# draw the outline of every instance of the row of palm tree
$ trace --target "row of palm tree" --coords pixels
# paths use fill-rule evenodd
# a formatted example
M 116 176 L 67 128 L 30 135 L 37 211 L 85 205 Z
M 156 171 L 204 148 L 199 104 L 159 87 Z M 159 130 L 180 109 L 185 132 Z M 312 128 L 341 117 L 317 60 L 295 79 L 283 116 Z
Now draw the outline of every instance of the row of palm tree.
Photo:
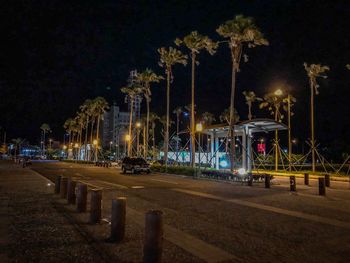
M 63 126 L 69 135 L 69 140 L 68 144 L 70 149 L 74 147 L 79 149 L 79 153 L 82 146 L 84 144 L 84 160 L 92 159 L 91 154 L 88 158 L 87 146 L 88 144 L 93 145 L 95 140 L 95 154 L 94 158 L 97 159 L 97 150 L 100 143 L 100 126 L 103 115 L 109 108 L 108 103 L 103 97 L 97 97 L 93 100 L 89 99 L 85 100 L 83 104 L 79 108 L 79 110 L 74 118 L 68 118 L 65 122 Z M 90 141 L 88 137 L 90 131 Z M 82 141 L 84 136 L 84 143 Z
M 232 66 L 231 73 L 231 85 L 230 106 L 220 115 L 220 120 L 229 124 L 229 133 L 230 141 L 234 142 L 234 125 L 239 119 L 235 106 L 236 81 L 240 68 L 241 60 L 248 61 L 248 57 L 245 53 L 245 48 L 253 48 L 259 46 L 266 46 L 270 44 L 264 37 L 262 33 L 255 23 L 253 18 L 240 15 L 236 15 L 233 20 L 229 20 L 219 26 L 216 31 L 223 40 L 217 42 L 204 35 L 194 31 L 182 38 L 176 38 L 174 41 L 177 47 L 185 47 L 188 51 L 188 55 L 184 53 L 179 49 L 172 47 L 162 47 L 157 50 L 160 56 L 159 65 L 165 70 L 166 82 L 166 113 L 164 121 L 164 153 L 165 163 L 167 163 L 169 144 L 170 108 L 170 92 L 171 84 L 174 78 L 173 71 L 173 67 L 177 64 L 186 66 L 189 57 L 191 60 L 191 102 L 188 108 L 190 116 L 191 165 L 194 166 L 195 146 L 195 80 L 196 67 L 199 63 L 198 56 L 202 50 L 205 50 L 211 55 L 215 54 L 220 44 L 224 43 L 228 45 L 230 52 Z M 257 97 L 253 91 L 243 91 L 248 107 L 248 120 L 253 119 L 252 106 L 253 102 L 260 102 L 260 108 L 267 108 L 274 117 L 275 120 L 281 122 L 285 115 L 281 112 L 282 108 L 288 112 L 289 139 L 291 131 L 290 125 L 291 107 L 296 100 L 290 94 L 286 97 L 276 94 L 268 94 L 261 98 Z M 305 64 L 304 66 L 310 80 L 311 96 L 311 135 L 313 162 L 313 171 L 315 162 L 314 143 L 314 105 L 313 107 L 314 94 L 318 92 L 318 85 L 316 81 L 317 77 L 324 77 L 324 73 L 329 70 L 329 66 L 323 66 L 319 64 L 313 64 L 309 65 Z M 137 90 L 137 94 L 144 94 L 147 104 L 147 114 L 149 114 L 149 103 L 151 99 L 151 89 L 149 84 L 152 82 L 159 82 L 163 77 L 157 75 L 150 70 L 147 71 L 154 73 L 154 81 L 146 82 L 140 76 L 138 82 L 133 89 Z M 182 109 L 178 107 L 173 111 L 176 115 L 176 132 L 178 137 L 179 131 L 179 119 Z M 230 144 L 230 157 L 231 169 L 233 169 L 235 152 L 234 143 Z M 213 116 L 207 115 L 202 120 L 210 123 L 214 120 Z M 278 145 L 278 131 L 276 131 L 275 137 L 276 145 Z M 132 121 L 130 121 L 129 134 L 132 134 Z M 276 148 L 276 162 L 278 162 L 278 152 Z M 148 128 L 149 117 L 145 124 Z M 123 92 L 130 93 L 130 91 L 122 89 Z M 148 144 L 148 136 L 146 136 L 146 144 Z M 350 69 L 350 65 L 346 66 Z
M 191 148 L 191 165 L 194 166 L 195 146 L 195 103 L 194 99 L 195 95 L 195 68 L 199 63 L 197 58 L 201 50 L 206 50 L 211 55 L 215 54 L 219 44 L 223 43 L 227 43 L 231 51 L 232 71 L 231 95 L 229 113 L 230 136 L 232 141 L 234 134 L 233 126 L 235 122 L 234 108 L 236 79 L 236 74 L 239 70 L 240 61 L 242 56 L 246 58 L 243 52 L 246 45 L 250 48 L 260 45 L 268 45 L 268 41 L 264 38 L 262 34 L 251 17 L 245 17 L 241 15 L 237 15 L 234 19 L 227 21 L 218 27 L 216 31 L 224 40 L 219 42 L 215 42 L 207 36 L 199 34 L 196 30 L 181 39 L 176 37 L 175 43 L 178 47 L 185 46 L 189 51 L 189 55 L 191 59 L 191 95 L 190 126 Z M 188 56 L 178 49 L 170 46 L 169 48 L 162 47 L 157 50 L 160 56 L 159 65 L 165 69 L 166 81 L 166 125 L 164 133 L 164 153 L 165 163 L 167 163 L 169 144 L 170 105 L 170 86 L 174 77 L 172 69 L 174 65 L 178 64 L 187 65 Z M 145 95 L 147 104 L 147 113 L 149 111 L 150 92 L 144 92 L 150 90 L 150 85 L 141 93 L 141 89 L 146 87 L 146 82 L 139 81 L 136 87 L 131 87 L 123 88 L 122 92 L 129 94 L 129 97 L 133 97 L 130 94 L 136 90 L 137 94 L 143 93 Z M 233 155 L 234 147 L 231 147 L 231 163 L 233 163 Z M 129 130 L 130 136 L 132 132 L 132 121 L 130 121 Z M 128 151 L 130 155 L 131 147 L 129 142 Z M 160 78 L 158 75 L 155 82 L 159 82 Z M 132 120 L 132 112 L 130 117 Z

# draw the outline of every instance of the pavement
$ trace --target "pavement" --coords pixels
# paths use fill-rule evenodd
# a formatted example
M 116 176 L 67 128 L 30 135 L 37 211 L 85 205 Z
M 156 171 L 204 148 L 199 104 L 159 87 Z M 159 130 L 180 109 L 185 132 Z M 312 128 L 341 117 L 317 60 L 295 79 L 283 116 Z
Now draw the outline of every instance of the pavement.
M 348 182 L 333 182 L 326 192 L 326 196 L 318 196 L 317 180 L 310 179 L 310 186 L 304 186 L 302 179 L 297 178 L 297 192 L 289 192 L 289 178 L 277 177 L 272 181 L 271 189 L 265 189 L 263 183 L 256 183 L 251 187 L 237 183 L 222 182 L 189 178 L 182 176 L 160 174 L 122 175 L 120 169 L 59 162 L 36 162 L 29 168 L 22 169 L 13 165 L 0 163 L 0 200 L 15 212 L 18 208 L 21 198 L 29 199 L 25 196 L 18 195 L 17 185 L 12 191 L 19 198 L 5 198 L 8 186 L 15 183 L 8 174 L 15 174 L 16 184 L 24 186 L 30 192 L 45 196 L 45 200 L 39 199 L 37 203 L 44 202 L 47 210 L 52 209 L 57 213 L 56 217 L 66 219 L 65 227 L 72 227 L 71 237 L 77 239 L 75 246 L 82 245 L 90 254 L 84 262 L 95 262 L 98 256 L 100 262 L 107 258 L 120 262 L 140 262 L 142 258 L 142 249 L 144 222 L 144 213 L 152 209 L 163 210 L 164 235 L 163 262 L 348 262 L 350 254 L 350 191 Z M 96 225 L 88 225 L 88 213 L 77 214 L 74 207 L 53 194 L 53 187 L 52 183 L 57 175 L 66 176 L 87 184 L 91 188 L 103 189 L 103 223 Z M 111 200 L 118 196 L 127 196 L 127 227 L 125 240 L 119 244 L 109 244 L 105 242 L 109 235 Z M 0 220 L 11 224 L 10 233 L 16 224 L 12 212 L 1 210 Z M 29 175 L 37 180 L 35 184 L 19 181 Z M 4 253 L 13 261 L 21 258 L 22 254 Z M 11 243 L 15 238 L 10 235 L 6 242 Z M 34 245 L 26 251 L 36 253 Z M 21 224 L 22 229 L 26 229 L 26 224 Z M 83 262 L 79 257 L 74 262 Z M 1 233 L 9 227 L 2 227 Z M 54 227 L 61 227 L 58 222 Z M 28 233 L 33 229 L 29 228 Z

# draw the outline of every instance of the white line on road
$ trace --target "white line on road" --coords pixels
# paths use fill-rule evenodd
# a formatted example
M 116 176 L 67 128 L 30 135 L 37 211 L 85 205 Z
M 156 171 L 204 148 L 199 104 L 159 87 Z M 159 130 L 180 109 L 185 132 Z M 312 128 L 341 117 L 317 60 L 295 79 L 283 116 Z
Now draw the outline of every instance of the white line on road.
M 97 180 L 94 182 L 98 182 L 99 183 L 108 185 L 116 187 L 122 189 L 128 189 L 128 187 L 123 185 L 112 183 L 104 181 Z
M 308 214 L 301 212 L 289 210 L 261 204 L 259 204 L 248 201 L 237 199 L 230 199 L 213 195 L 211 194 L 194 191 L 182 189 L 177 189 L 173 189 L 173 190 L 191 195 L 198 196 L 211 199 L 233 203 L 238 205 L 245 206 L 262 210 L 276 213 L 312 221 L 326 224 L 339 227 L 350 229 L 350 223 L 338 220 L 315 215 Z
M 157 179 L 150 179 L 154 181 L 169 183 L 172 184 L 178 184 L 178 183 L 165 180 Z

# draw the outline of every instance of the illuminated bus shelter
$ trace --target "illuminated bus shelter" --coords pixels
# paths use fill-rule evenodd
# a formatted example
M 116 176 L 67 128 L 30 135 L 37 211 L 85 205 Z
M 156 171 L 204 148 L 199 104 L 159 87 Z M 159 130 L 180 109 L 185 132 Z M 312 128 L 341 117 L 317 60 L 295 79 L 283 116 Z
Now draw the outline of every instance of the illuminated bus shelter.
M 254 120 L 240 122 L 234 126 L 234 132 L 235 138 L 238 138 L 240 142 L 242 155 L 241 158 L 242 164 L 242 168 L 247 172 L 251 172 L 252 168 L 253 155 L 252 150 L 252 140 L 253 134 L 258 133 L 267 133 L 272 132 L 276 130 L 286 130 L 289 128 L 284 124 L 271 119 L 252 119 Z M 229 141 L 229 126 L 224 124 L 218 124 L 216 125 L 211 125 L 204 129 L 202 133 L 209 136 L 210 144 L 210 155 L 211 157 L 209 162 L 211 167 L 218 169 L 220 168 L 219 162 L 220 160 L 220 155 L 222 155 L 219 150 L 220 146 L 220 141 L 224 140 Z

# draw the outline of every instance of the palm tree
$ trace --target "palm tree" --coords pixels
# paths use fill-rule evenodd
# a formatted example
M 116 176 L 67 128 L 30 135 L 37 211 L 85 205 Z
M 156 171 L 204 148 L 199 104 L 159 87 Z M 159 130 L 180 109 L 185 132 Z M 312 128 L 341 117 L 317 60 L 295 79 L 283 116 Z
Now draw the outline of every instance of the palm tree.
M 88 99 L 84 101 L 84 102 L 80 107 L 80 111 L 84 114 L 83 116 L 85 117 L 84 122 L 85 129 L 84 152 L 84 160 L 88 160 L 87 158 L 87 154 L 88 130 L 88 126 L 90 121 L 91 111 L 92 100 Z
M 179 137 L 179 131 L 180 117 L 181 113 L 182 115 L 183 110 L 181 106 L 176 107 L 173 111 L 174 114 L 176 114 L 176 134 L 177 138 L 176 143 L 176 161 L 178 161 L 178 157 L 179 143 L 180 138 Z
M 252 110 L 251 112 L 252 104 L 256 101 L 262 101 L 262 99 L 256 96 L 256 94 L 252 91 L 243 91 L 243 95 L 245 96 L 246 103 L 248 106 L 248 119 L 251 120 L 252 118 Z
M 236 73 L 239 72 L 239 67 L 243 51 L 244 46 L 246 45 L 249 47 L 254 47 L 258 45 L 268 45 L 268 41 L 264 38 L 258 27 L 255 24 L 253 18 L 249 17 L 245 17 L 242 15 L 238 15 L 232 20 L 226 21 L 225 23 L 219 26 L 216 30 L 218 34 L 224 38 L 228 39 L 228 42 L 231 53 L 232 64 L 231 83 L 230 111 L 230 133 L 231 141 L 235 140 L 234 139 L 234 117 L 235 99 Z M 235 145 L 233 142 L 231 145 L 231 169 L 233 172 L 234 159 Z
M 225 109 L 220 115 L 219 118 L 221 122 L 226 123 L 229 125 L 230 125 L 230 108 Z M 234 109 L 234 119 L 235 123 L 234 124 L 238 122 L 239 122 L 240 118 L 236 109 Z
M 221 122 L 226 123 L 230 126 L 230 108 L 226 108 L 220 115 L 219 118 Z M 233 116 L 234 123 L 235 125 L 238 121 L 239 123 L 240 117 L 236 109 L 234 109 L 234 118 Z M 235 145 L 234 139 L 230 138 L 231 144 Z M 226 142 L 226 151 L 227 153 L 228 145 L 230 143 Z M 232 155 L 232 152 L 231 153 Z M 232 158 L 231 159 L 232 161 Z
M 214 114 L 213 114 L 209 112 L 204 112 L 202 115 L 202 122 L 207 126 L 209 126 L 216 120 Z
M 95 151 L 95 161 L 97 161 L 97 151 L 99 143 L 99 139 L 100 123 L 102 117 L 103 119 L 103 115 L 109 108 L 108 102 L 102 97 L 96 97 L 93 102 L 94 104 L 94 117 L 95 115 L 97 119 L 96 134 L 96 139 L 97 143 Z
M 63 126 L 66 131 L 69 135 L 69 146 L 71 142 L 72 132 L 72 125 L 75 120 L 71 118 L 68 118 L 65 122 Z
M 146 155 L 148 149 L 149 133 L 149 118 L 150 110 L 151 94 L 152 96 L 151 89 L 151 83 L 159 83 L 159 81 L 164 79 L 163 77 L 158 75 L 155 73 L 150 69 L 147 69 L 142 72 L 143 73 L 137 74 L 136 79 L 142 87 L 142 92 L 144 96 L 145 96 L 147 109 L 145 133 L 145 148 L 144 152 Z M 145 159 L 148 156 L 144 155 Z
M 291 130 L 291 116 L 295 115 L 293 114 L 295 113 L 291 111 L 291 109 L 296 101 L 296 98 L 289 94 L 288 94 L 287 98 L 286 98 L 282 101 L 284 102 L 283 109 L 287 112 L 288 116 L 288 163 L 290 173 L 292 169 L 291 165 L 292 155 L 292 149 Z
M 312 171 L 315 172 L 315 150 L 314 129 L 314 92 L 316 96 L 317 95 L 319 94 L 317 80 L 318 77 L 327 78 L 327 76 L 323 74 L 330 70 L 331 69 L 327 66 L 323 66 L 319 64 L 313 64 L 309 65 L 306 63 L 304 63 L 304 67 L 306 71 L 309 78 L 309 80 L 311 92 L 310 101 L 311 99 L 311 137 L 312 159 Z
M 270 93 L 265 95 L 263 99 L 263 103 L 262 101 L 259 106 L 260 109 L 264 108 L 268 108 L 268 111 L 269 109 L 271 115 L 275 115 L 274 116 L 275 121 L 280 122 L 283 120 L 284 116 L 281 112 L 281 107 L 283 106 L 284 102 L 284 98 L 281 97 L 278 92 L 273 92 L 275 93 Z M 275 133 L 275 171 L 278 171 L 278 166 L 279 150 L 278 135 L 278 131 L 276 128 Z
M 164 142 L 164 146 L 162 147 L 165 147 L 165 140 L 167 125 L 168 124 L 168 120 L 166 115 L 163 115 L 163 116 L 159 118 L 159 121 L 162 125 L 163 136 Z M 173 123 L 174 125 L 174 121 L 170 121 L 169 124 L 169 128 Z
M 42 129 L 43 135 L 43 154 L 45 154 L 45 140 L 46 134 L 47 132 L 51 132 L 50 126 L 47 123 L 43 123 L 40 127 L 41 131 Z
M 153 112 L 150 112 L 149 119 L 150 124 L 151 122 L 152 139 L 152 154 L 154 159 L 155 157 L 155 133 L 156 121 L 160 119 L 158 115 Z
M 170 113 L 170 84 L 173 78 L 172 69 L 172 68 L 175 64 L 179 64 L 186 65 L 187 63 L 187 56 L 183 54 L 180 50 L 176 49 L 177 48 L 170 47 L 167 49 L 163 47 L 157 50 L 160 55 L 160 58 L 159 65 L 165 69 L 165 73 L 167 77 L 167 107 L 166 111 L 167 121 L 167 125 L 165 131 L 165 147 L 164 152 L 165 150 L 164 157 L 165 163 L 167 166 L 169 139 Z
M 132 83 L 130 86 L 121 88 L 122 93 L 124 93 L 128 96 L 130 103 L 130 109 L 129 126 L 129 130 L 128 135 L 130 136 L 130 140 L 128 142 L 128 153 L 127 151 L 128 156 L 131 156 L 132 154 L 132 144 L 133 138 L 132 129 L 133 117 L 134 111 L 133 113 L 134 103 L 136 96 L 140 94 L 141 92 L 142 87 L 137 83 Z
M 192 104 L 191 113 L 191 164 L 193 168 L 195 164 L 195 118 L 194 109 L 195 101 L 194 103 L 195 89 L 195 65 L 200 63 L 196 60 L 196 56 L 200 53 L 200 51 L 204 49 L 212 55 L 216 52 L 216 49 L 218 45 L 217 43 L 212 41 L 208 36 L 201 35 L 197 31 L 193 31 L 182 39 L 183 40 L 176 38 L 175 42 L 177 46 L 183 45 L 187 47 L 190 51 L 190 55 L 192 63 L 191 74 L 192 81 L 191 82 L 191 106 Z
M 15 138 L 17 139 L 12 139 L 12 141 L 15 145 L 15 159 L 17 156 L 17 148 L 19 153 L 20 152 L 20 148 L 21 146 L 25 141 L 25 139 L 19 138 Z

